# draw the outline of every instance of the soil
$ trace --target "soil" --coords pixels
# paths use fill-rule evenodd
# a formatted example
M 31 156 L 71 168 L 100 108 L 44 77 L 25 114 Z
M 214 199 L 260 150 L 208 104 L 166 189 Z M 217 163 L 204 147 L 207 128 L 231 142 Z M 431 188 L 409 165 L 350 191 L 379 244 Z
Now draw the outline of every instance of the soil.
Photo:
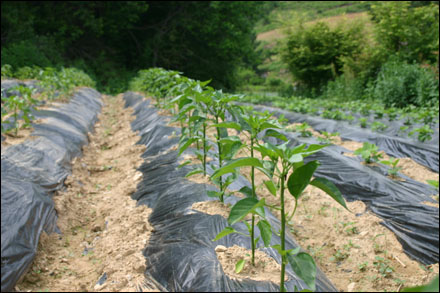
M 124 109 L 122 97 L 104 97 L 104 106 L 94 133 L 89 135 L 90 143 L 83 150 L 83 157 L 74 159 L 72 175 L 66 179 L 66 189 L 55 194 L 53 198 L 58 216 L 57 224 L 63 234 L 41 235 L 36 257 L 29 271 L 16 286 L 16 291 L 136 291 L 141 289 L 145 291 L 159 291 L 160 285 L 150 277 L 144 275 L 146 262 L 141 250 L 147 245 L 153 229 L 148 220 L 151 210 L 145 206 L 136 206 L 136 202 L 130 196 L 134 191 L 143 174 L 135 170 L 142 162 L 141 156 L 146 146 L 134 145 L 140 138 L 130 129 L 130 123 L 134 118 L 131 108 Z M 98 284 L 99 278 L 106 278 L 105 282 Z
M 252 266 L 251 261 L 251 257 L 252 251 L 248 249 L 236 245 L 227 248 L 220 245 L 216 247 L 215 251 L 225 273 L 230 277 L 236 279 L 250 279 L 260 281 L 271 281 L 276 284 L 280 285 L 280 280 L 281 266 L 272 258 L 262 251 L 256 250 L 255 253 L 255 266 Z M 245 260 L 245 264 L 242 270 L 238 273 L 236 273 L 235 268 L 238 261 L 243 259 Z M 286 274 L 285 281 L 289 280 L 288 279 Z
M 31 133 L 35 130 L 31 127 L 27 127 L 29 128 L 23 128 L 18 130 L 17 134 L 16 136 L 13 129 L 12 132 L 4 134 L 5 140 L 1 142 L 1 150 L 2 152 L 8 148 L 10 146 L 22 143 L 26 140 L 33 140 L 37 138 L 38 137 L 32 136 L 31 137 Z M 33 121 L 33 123 L 41 123 L 41 119 L 36 119 L 38 120 Z
M 194 203 L 191 207 L 191 209 L 195 210 L 211 215 L 220 215 L 227 219 L 229 217 L 230 211 L 231 206 L 226 204 L 226 205 L 218 200 L 211 200 L 213 201 L 198 202 Z

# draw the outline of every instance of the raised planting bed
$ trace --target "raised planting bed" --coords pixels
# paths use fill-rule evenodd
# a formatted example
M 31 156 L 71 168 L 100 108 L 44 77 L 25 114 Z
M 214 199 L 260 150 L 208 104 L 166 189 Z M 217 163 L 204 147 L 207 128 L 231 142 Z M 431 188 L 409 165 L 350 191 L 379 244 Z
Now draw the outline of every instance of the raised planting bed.
M 2 144 L 1 165 L 1 203 L 2 207 L 1 220 L 2 233 L 1 238 L 2 270 L 1 277 L 2 291 L 11 291 L 19 279 L 28 269 L 36 253 L 38 241 L 43 230 L 47 233 L 57 232 L 56 223 L 57 218 L 52 199 L 53 192 L 62 188 L 64 181 L 70 173 L 71 160 L 81 154 L 81 147 L 88 143 L 87 132 L 92 131 L 102 105 L 100 93 L 90 88 L 83 88 L 75 92 L 69 104 L 62 104 L 47 111 L 36 113 L 43 122 L 31 125 L 35 130 L 28 139 L 21 143 L 8 146 Z

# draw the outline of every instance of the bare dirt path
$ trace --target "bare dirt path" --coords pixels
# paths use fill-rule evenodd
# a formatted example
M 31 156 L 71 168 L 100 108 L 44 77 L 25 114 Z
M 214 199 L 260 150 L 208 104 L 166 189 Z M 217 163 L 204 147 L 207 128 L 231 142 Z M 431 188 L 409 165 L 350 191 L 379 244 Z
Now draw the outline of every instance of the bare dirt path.
M 134 118 L 131 108 L 125 110 L 121 96 L 113 97 L 105 96 L 103 109 L 93 134 L 89 134 L 90 144 L 83 148 L 83 157 L 74 159 L 72 175 L 66 179 L 66 190 L 56 193 L 53 198 L 58 216 L 57 224 L 63 234 L 41 235 L 37 255 L 29 271 L 16 286 L 16 291 L 136 291 L 142 285 L 144 291 L 158 291 L 154 280 L 146 280 L 144 276 L 145 260 L 141 250 L 147 245 L 152 228 L 147 220 L 151 210 L 145 206 L 136 207 L 136 202 L 130 197 L 143 175 L 135 169 L 142 163 L 141 155 L 146 147 L 134 144 L 140 139 L 130 128 L 130 123 Z M 98 284 L 99 279 L 106 281 Z

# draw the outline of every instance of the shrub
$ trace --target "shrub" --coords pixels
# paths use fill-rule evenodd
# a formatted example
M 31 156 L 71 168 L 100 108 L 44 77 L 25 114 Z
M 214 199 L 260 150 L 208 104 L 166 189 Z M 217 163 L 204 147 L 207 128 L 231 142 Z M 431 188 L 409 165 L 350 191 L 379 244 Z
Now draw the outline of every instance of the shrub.
M 36 39 L 24 40 L 12 43 L 5 46 L 2 45 L 1 56 L 1 64 L 9 64 L 15 68 L 34 65 L 43 67 L 56 65 L 61 63 L 61 57 L 56 45 L 54 42 L 47 38 L 43 37 L 40 37 Z
M 264 83 L 264 79 L 257 75 L 256 72 L 249 68 L 239 67 L 241 68 L 237 69 L 236 76 L 237 82 L 239 86 L 254 85 L 260 85 Z
M 417 8 L 410 8 L 410 1 L 380 1 L 371 6 L 370 13 L 375 24 L 376 37 L 379 43 L 388 51 L 389 55 L 397 54 L 403 60 L 410 62 L 416 61 L 420 63 L 426 60 L 432 63 L 437 62 L 437 57 L 434 52 L 438 51 L 439 29 L 439 11 L 437 5 L 430 5 Z
M 375 97 L 382 100 L 386 106 L 393 106 L 402 108 L 411 105 L 423 106 L 434 104 L 439 97 L 438 88 L 438 82 L 435 78 L 433 73 L 415 64 L 410 64 L 404 63 L 393 58 L 383 65 L 372 89 L 372 92 Z
M 347 75 L 343 74 L 338 77 L 333 81 L 328 82 L 323 93 L 323 97 L 328 98 L 335 98 L 341 100 L 352 100 L 361 99 L 364 95 L 363 91 L 363 87 L 362 80 L 346 76 Z
M 289 70 L 297 80 L 309 87 L 318 87 L 333 79 L 342 72 L 343 63 L 340 57 L 352 55 L 360 51 L 363 25 L 355 25 L 345 29 L 341 25 L 332 30 L 326 23 L 319 22 L 310 27 L 305 27 L 301 24 L 298 29 L 288 36 L 286 45 L 282 53 L 282 58 L 288 65 Z

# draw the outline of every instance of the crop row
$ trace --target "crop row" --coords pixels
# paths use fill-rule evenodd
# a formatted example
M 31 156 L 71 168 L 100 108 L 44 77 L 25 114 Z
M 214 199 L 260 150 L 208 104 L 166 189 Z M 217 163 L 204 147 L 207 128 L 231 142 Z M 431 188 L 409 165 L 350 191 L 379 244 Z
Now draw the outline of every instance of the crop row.
M 412 105 L 404 108 L 387 107 L 379 101 L 363 101 L 359 100 L 347 101 L 342 102 L 338 100 L 328 99 L 313 99 L 293 96 L 288 98 L 252 94 L 243 97 L 243 101 L 258 104 L 268 104 L 294 112 L 313 115 L 335 120 L 344 120 L 357 125 L 363 128 L 369 128 L 374 131 L 382 132 L 387 130 L 389 122 L 400 121 L 399 135 L 415 136 L 419 141 L 423 142 L 431 140 L 434 129 L 439 120 L 438 118 L 439 104 L 431 107 L 416 107 Z
M 311 145 L 306 148 L 306 143 L 291 149 L 286 146 L 290 143 L 278 130 L 282 128 L 281 124 L 268 113 L 262 113 L 234 104 L 240 96 L 225 94 L 206 85 L 209 83 L 197 81 L 181 76 L 179 72 L 157 69 L 143 70 L 131 85 L 133 90 L 146 91 L 157 97 L 157 106 L 171 110 L 174 114 L 174 122 L 180 123 L 182 129 L 179 147 L 179 155 L 192 145 L 196 147 L 195 153 L 201 162 L 201 167 L 189 172 L 186 176 L 197 174 L 208 176 L 206 167 L 208 152 L 214 156 L 217 166 L 211 165 L 214 171 L 208 178 L 218 187 L 218 191 L 209 191 L 207 196 L 219 198 L 222 203 L 225 197 L 229 196 L 228 187 L 238 176 L 240 167 L 250 167 L 251 187 L 245 187 L 240 190 L 246 197 L 232 206 L 228 220 L 229 226 L 218 234 L 214 241 L 232 233 L 244 234 L 231 226 L 242 221 L 248 228 L 252 251 L 251 265 L 255 266 L 255 250 L 260 237 L 255 237 L 255 225 L 259 228 L 264 246 L 276 249 L 281 256 L 281 262 L 280 291 L 285 291 L 284 283 L 285 267 L 289 263 L 293 270 L 311 289 L 315 289 L 316 266 L 312 257 L 298 248 L 289 250 L 285 249 L 286 223 L 293 218 L 296 210 L 286 212 L 284 204 L 288 191 L 295 200 L 297 206 L 303 191 L 310 184 L 321 189 L 346 208 L 346 204 L 339 190 L 328 180 L 317 177 L 313 179 L 313 174 L 320 164 L 316 160 L 305 164 L 303 159 L 328 145 Z M 255 184 L 255 172 L 260 172 L 266 176 L 265 186 L 272 195 L 280 198 L 279 206 L 268 205 L 264 199 L 258 199 Z M 280 210 L 281 214 L 281 231 L 274 231 L 266 217 L 264 206 Z M 264 131 L 267 136 L 273 136 L 286 142 L 277 145 L 266 142 L 261 144 L 258 135 Z M 281 236 L 281 245 L 271 245 L 272 232 Z M 227 129 L 234 129 L 244 134 L 246 138 L 242 140 L 239 136 L 229 135 Z M 250 156 L 236 158 L 236 154 L 243 149 L 249 150 Z M 245 264 L 243 260 L 236 263 L 236 271 L 239 272 Z M 215 132 L 214 138 L 210 139 L 206 133 L 211 127 Z
M 16 78 L 20 80 L 33 79 L 39 81 L 33 87 L 29 87 L 19 84 L 8 89 L 8 93 L 4 93 L 2 88 L 1 133 L 10 133 L 13 131 L 16 136 L 19 129 L 29 127 L 34 118 L 31 112 L 40 101 L 60 99 L 66 99 L 71 95 L 76 87 L 81 86 L 85 86 L 94 87 L 95 83 L 87 74 L 75 68 L 63 68 L 59 70 L 53 68 L 25 67 L 20 68 L 14 71 L 10 65 L 6 64 L 1 67 L 1 74 L 2 78 Z M 37 99 L 32 97 L 34 93 L 39 90 L 41 91 L 41 96 Z M 23 118 L 24 123 L 19 124 L 18 118 Z

